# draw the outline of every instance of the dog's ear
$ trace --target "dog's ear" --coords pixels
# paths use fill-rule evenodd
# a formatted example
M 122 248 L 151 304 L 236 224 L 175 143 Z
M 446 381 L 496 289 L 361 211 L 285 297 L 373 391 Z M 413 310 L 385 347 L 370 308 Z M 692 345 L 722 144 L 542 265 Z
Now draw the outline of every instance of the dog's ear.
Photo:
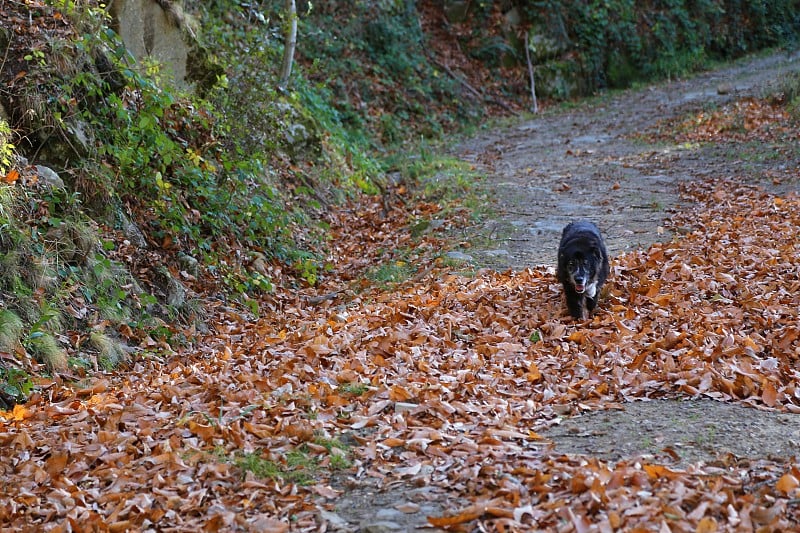
M 600 248 L 594 248 L 593 250 L 593 254 L 599 263 L 600 262 L 601 262 L 603 258 L 602 252 Z

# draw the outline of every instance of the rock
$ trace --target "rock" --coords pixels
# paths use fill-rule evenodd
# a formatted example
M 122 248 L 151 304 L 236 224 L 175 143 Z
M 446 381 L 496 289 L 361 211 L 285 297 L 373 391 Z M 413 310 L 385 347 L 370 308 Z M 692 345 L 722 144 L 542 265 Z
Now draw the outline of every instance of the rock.
M 84 157 L 90 153 L 90 148 L 93 144 L 93 139 L 90 132 L 91 128 L 83 121 L 73 119 L 67 122 L 66 129 L 72 151 L 79 157 Z
M 403 513 L 395 509 L 391 508 L 378 509 L 375 515 L 376 518 L 382 521 L 387 520 L 389 521 L 394 520 L 402 520 Z
M 505 257 L 510 256 L 510 252 L 508 250 L 502 249 L 498 249 L 494 250 L 487 250 L 483 253 L 491 257 Z
M 9 123 L 10 119 L 9 115 L 4 106 L 0 102 L 0 120 Z
M 418 407 L 418 404 L 403 402 L 396 402 L 394 406 L 396 414 L 397 413 L 414 410 Z
M 128 50 L 138 62 L 151 58 L 162 66 L 161 74 L 170 78 L 176 86 L 190 89 L 195 82 L 205 90 L 216 82 L 216 74 L 222 74 L 221 69 L 210 73 L 208 54 L 197 42 L 195 30 L 183 10 L 179 0 L 116 0 L 110 4 L 109 11 L 112 17 L 113 25 Z
M 585 87 L 586 81 L 581 78 L 581 66 L 574 60 L 551 60 L 542 65 L 538 65 L 535 70 L 535 79 L 537 95 L 541 97 L 547 97 L 559 99 L 566 99 L 580 95 L 585 91 Z
M 522 22 L 523 18 L 518 8 L 513 6 L 509 11 L 506 12 L 504 16 L 506 24 L 510 26 L 519 26 Z
M 556 58 L 564 54 L 567 50 L 567 44 L 551 37 L 547 29 L 540 25 L 535 25 L 529 30 L 528 41 L 531 54 L 531 60 L 534 65 L 539 65 L 545 62 Z
M 143 249 L 148 247 L 147 241 L 145 236 L 135 223 L 134 223 L 119 209 L 116 216 L 125 237 L 129 242 L 138 248 Z
M 65 184 L 58 174 L 58 173 L 48 167 L 41 165 L 37 165 L 35 166 L 40 184 L 50 188 L 64 188 Z
M 431 231 L 440 229 L 440 228 L 444 227 L 445 223 L 445 220 L 441 219 L 434 219 L 430 221 L 429 228 Z
M 163 65 L 166 74 L 180 84 L 184 83 L 186 72 L 186 60 L 188 56 L 188 47 L 185 43 L 181 30 L 175 26 L 165 10 L 153 0 L 119 0 L 112 3 L 109 9 L 113 22 L 113 26 L 129 51 L 138 62 L 150 57 Z
M 199 273 L 199 261 L 195 258 L 187 254 L 180 252 L 178 255 L 178 260 L 182 269 L 192 276 L 197 277 Z
M 335 513 L 324 510 L 320 510 L 320 516 L 327 524 L 334 531 L 349 531 L 356 529 L 350 526 L 349 526 L 348 522 Z
M 474 258 L 467 254 L 457 251 L 450 251 L 445 254 L 446 258 L 459 261 L 470 262 L 474 262 Z
M 455 1 L 451 2 L 446 2 L 445 15 L 448 21 L 452 23 L 461 23 L 466 22 L 469 11 L 470 2 L 466 1 Z
M 306 142 L 309 138 L 309 133 L 307 128 L 302 124 L 294 123 L 296 124 L 290 124 L 284 132 L 286 140 L 289 144 L 294 145 L 299 143 Z
M 389 521 L 377 521 L 365 520 L 360 525 L 360 531 L 366 533 L 386 533 L 402 531 L 406 531 L 406 528 L 402 525 L 398 523 Z
M 172 306 L 178 308 L 183 306 L 186 301 L 186 289 L 182 284 L 182 283 L 175 278 L 170 276 L 167 287 L 167 303 Z
M 175 278 L 166 267 L 161 266 L 156 269 L 162 279 L 161 281 L 164 286 L 164 289 L 166 293 L 166 300 L 168 305 L 177 308 L 181 308 L 186 302 L 187 290 L 180 281 Z
M 322 153 L 322 141 L 317 123 L 311 118 L 305 116 L 301 113 L 289 102 L 277 102 L 276 107 L 282 114 L 281 118 L 283 135 L 282 147 L 287 155 L 294 161 L 307 161 L 317 159 Z

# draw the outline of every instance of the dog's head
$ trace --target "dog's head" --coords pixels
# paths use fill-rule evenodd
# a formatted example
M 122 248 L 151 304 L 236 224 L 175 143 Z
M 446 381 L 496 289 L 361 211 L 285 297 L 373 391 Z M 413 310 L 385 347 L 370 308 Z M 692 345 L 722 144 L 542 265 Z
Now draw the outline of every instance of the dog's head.
M 597 279 L 598 270 L 602 261 L 602 255 L 600 250 L 596 248 L 588 249 L 573 249 L 564 251 L 562 260 L 566 266 L 565 271 L 570 282 L 577 293 L 582 294 L 589 286 L 593 286 Z

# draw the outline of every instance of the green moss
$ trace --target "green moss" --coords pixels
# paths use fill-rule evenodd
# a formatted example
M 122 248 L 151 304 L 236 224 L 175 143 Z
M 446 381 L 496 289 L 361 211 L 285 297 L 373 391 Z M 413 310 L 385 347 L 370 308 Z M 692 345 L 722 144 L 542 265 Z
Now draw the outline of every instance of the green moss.
M 7 309 L 0 311 L 0 351 L 12 353 L 20 341 L 24 325 L 22 319 L 15 313 Z

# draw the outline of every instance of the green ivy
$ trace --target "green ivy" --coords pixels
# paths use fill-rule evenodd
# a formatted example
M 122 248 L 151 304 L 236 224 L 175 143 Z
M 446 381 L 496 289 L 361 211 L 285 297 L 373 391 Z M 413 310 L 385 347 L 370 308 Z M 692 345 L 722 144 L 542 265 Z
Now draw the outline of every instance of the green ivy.
M 567 45 L 570 52 L 576 56 L 589 90 L 607 87 L 624 87 L 637 80 L 682 75 L 698 68 L 710 60 L 729 59 L 760 49 L 796 41 L 800 31 L 800 2 L 796 0 L 779 0 L 768 2 L 761 0 L 650 0 L 643 2 L 628 0 L 517 0 L 513 2 L 527 19 L 549 29 L 551 37 Z

